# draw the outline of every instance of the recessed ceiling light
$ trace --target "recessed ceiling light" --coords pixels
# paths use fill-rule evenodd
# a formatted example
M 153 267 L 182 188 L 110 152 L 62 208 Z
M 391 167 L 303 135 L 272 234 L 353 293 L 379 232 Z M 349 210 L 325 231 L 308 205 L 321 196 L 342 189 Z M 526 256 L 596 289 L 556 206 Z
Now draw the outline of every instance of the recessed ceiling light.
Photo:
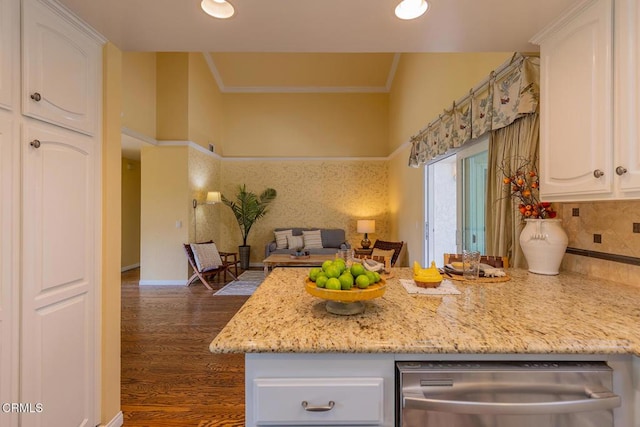
M 229 18 L 234 15 L 234 7 L 228 2 L 224 0 L 202 0 L 201 7 L 207 14 L 216 18 L 223 19 Z
M 398 18 L 405 20 L 409 20 L 417 18 L 424 14 L 428 8 L 428 3 L 424 0 L 402 0 L 395 9 L 395 13 Z

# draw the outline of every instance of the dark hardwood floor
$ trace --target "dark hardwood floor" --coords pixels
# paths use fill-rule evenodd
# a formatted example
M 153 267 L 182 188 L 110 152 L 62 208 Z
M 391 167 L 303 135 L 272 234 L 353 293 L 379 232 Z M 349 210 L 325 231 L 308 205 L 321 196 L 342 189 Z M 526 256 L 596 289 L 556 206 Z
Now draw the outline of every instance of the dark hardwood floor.
M 208 344 L 249 297 L 245 296 L 215 296 L 198 282 L 190 286 L 138 286 L 139 269 L 122 273 L 121 376 L 121 402 L 125 427 L 140 427 L 193 426 L 202 427 L 225 426 L 244 426 L 244 358 L 242 354 L 218 355 L 209 353 Z

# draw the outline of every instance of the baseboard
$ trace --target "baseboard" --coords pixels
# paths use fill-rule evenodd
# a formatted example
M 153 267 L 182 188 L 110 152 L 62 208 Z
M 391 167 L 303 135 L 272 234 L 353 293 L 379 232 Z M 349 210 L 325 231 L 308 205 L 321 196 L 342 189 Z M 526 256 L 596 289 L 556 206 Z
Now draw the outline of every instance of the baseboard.
M 121 268 L 121 272 L 123 272 L 138 268 L 140 267 L 140 263 L 135 263 L 137 264 L 128 265 L 130 266 L 125 266 Z
M 106 424 L 102 424 L 101 426 L 108 427 L 120 427 L 124 425 L 123 414 L 121 410 L 113 419 Z
M 174 285 L 184 286 L 187 284 L 186 280 L 140 280 L 138 285 L 152 285 L 156 286 L 160 285 L 160 286 L 164 285 L 169 286 L 176 286 Z

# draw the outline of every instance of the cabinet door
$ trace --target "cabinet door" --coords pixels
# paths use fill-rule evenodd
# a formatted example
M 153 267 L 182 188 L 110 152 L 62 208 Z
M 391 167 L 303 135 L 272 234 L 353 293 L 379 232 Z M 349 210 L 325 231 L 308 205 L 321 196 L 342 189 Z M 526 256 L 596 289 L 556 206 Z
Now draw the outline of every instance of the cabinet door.
M 549 200 L 565 200 L 567 195 L 580 198 L 586 195 L 611 194 L 613 181 L 612 160 L 613 145 L 612 127 L 612 0 L 599 0 L 587 3 L 586 7 L 563 19 L 541 43 L 541 132 L 540 165 L 542 198 Z
M 99 87 L 99 70 L 101 47 L 88 35 L 47 5 L 37 0 L 25 0 L 23 4 L 23 80 L 22 99 L 23 113 L 28 116 L 91 135 L 96 134 L 98 127 L 98 117 L 97 98 Z
M 615 93 L 616 101 L 615 134 L 616 154 L 614 163 L 616 178 L 621 198 L 632 197 L 636 198 L 640 196 L 640 120 L 640 61 L 640 5 L 637 0 L 620 0 L 616 3 L 615 60 Z
M 17 390 L 18 324 L 17 314 L 18 296 L 17 282 L 18 272 L 16 268 L 17 264 L 18 227 L 16 227 L 16 203 L 18 199 L 17 188 L 16 165 L 18 156 L 15 149 L 17 133 L 10 114 L 4 115 L 0 111 L 0 402 L 14 402 L 18 401 Z M 17 426 L 17 415 L 2 411 L 0 415 L 3 426 Z
M 16 0 L 0 0 L 0 107 L 10 109 L 13 107 L 13 89 L 18 77 L 14 72 L 16 63 L 18 59 L 16 55 L 19 42 L 18 34 L 19 14 L 19 2 Z
M 94 410 L 96 368 L 95 363 L 95 296 L 98 279 L 96 268 L 96 237 L 99 232 L 97 205 L 99 192 L 95 185 L 100 169 L 95 157 L 94 141 L 89 137 L 43 124 L 25 127 L 22 143 L 23 169 L 22 325 L 22 337 L 21 401 L 43 403 L 43 413 L 22 415 L 21 426 L 96 426 Z

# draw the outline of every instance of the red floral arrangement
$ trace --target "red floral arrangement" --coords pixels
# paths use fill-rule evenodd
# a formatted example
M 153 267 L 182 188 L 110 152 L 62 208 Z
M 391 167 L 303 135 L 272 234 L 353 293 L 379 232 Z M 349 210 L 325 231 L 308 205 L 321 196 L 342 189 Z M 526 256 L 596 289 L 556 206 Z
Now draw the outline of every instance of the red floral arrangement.
M 538 219 L 555 218 L 557 214 L 553 209 L 550 202 L 543 202 L 539 200 L 539 177 L 535 167 L 529 160 L 523 159 L 521 164 L 514 173 L 508 172 L 503 166 L 502 171 L 504 176 L 503 183 L 509 186 L 509 194 L 515 201 L 519 202 L 518 208 L 524 219 L 531 218 Z

